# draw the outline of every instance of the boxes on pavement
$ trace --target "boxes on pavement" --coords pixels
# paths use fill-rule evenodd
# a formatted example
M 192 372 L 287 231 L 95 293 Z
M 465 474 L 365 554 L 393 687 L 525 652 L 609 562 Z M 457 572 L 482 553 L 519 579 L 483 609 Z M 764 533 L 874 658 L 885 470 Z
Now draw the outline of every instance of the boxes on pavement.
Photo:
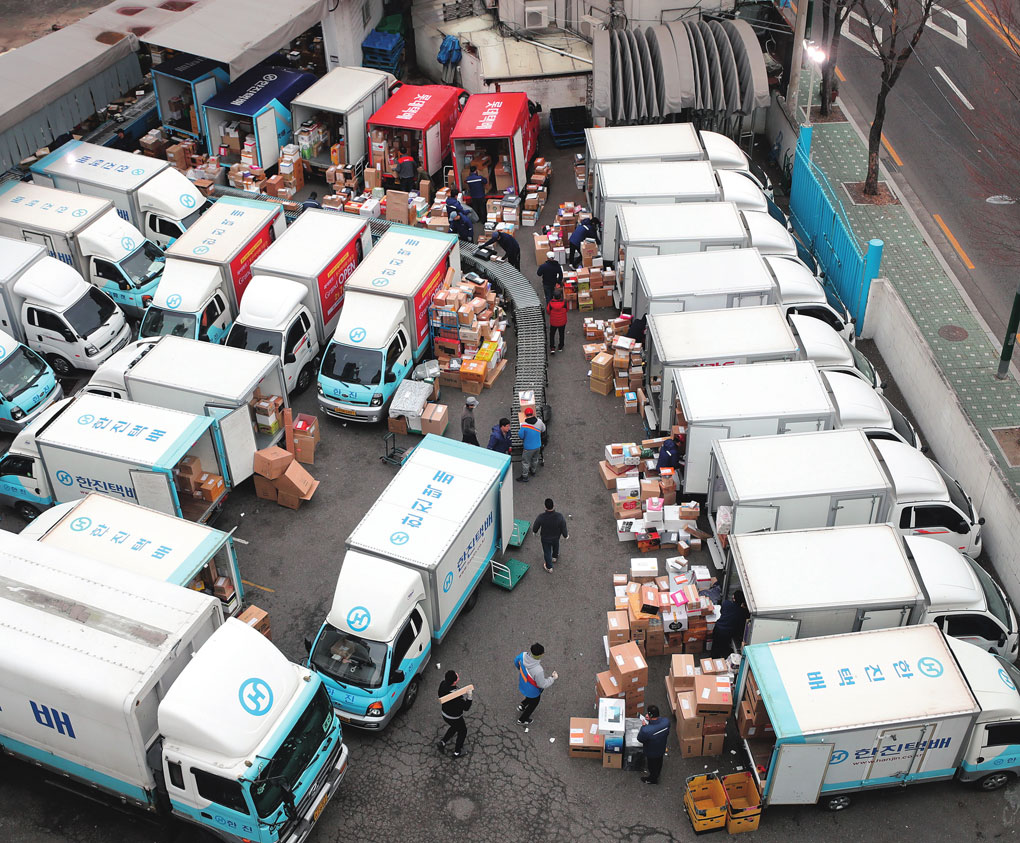
M 269 617 L 266 611 L 254 605 L 251 605 L 238 615 L 238 620 L 250 626 L 267 638 L 271 640 L 271 630 Z
M 628 641 L 630 637 L 630 631 L 627 612 L 616 611 L 607 612 L 608 638 L 611 644 L 624 643 Z
M 648 673 L 647 663 L 641 653 L 636 643 L 628 642 L 610 647 L 610 669 L 613 674 L 620 682 L 625 691 L 632 686 L 646 686 Z
M 598 720 L 593 718 L 575 718 L 571 717 L 569 723 L 568 746 L 568 756 L 574 758 L 601 760 L 603 752 L 603 736 L 598 733 Z
M 703 675 L 694 677 L 694 689 L 698 714 L 718 712 L 730 712 L 733 706 L 732 689 L 728 676 Z
M 284 474 L 288 467 L 294 460 L 294 455 L 277 445 L 255 451 L 254 458 L 254 469 L 255 473 L 270 480 L 274 480 Z M 194 459 L 197 464 L 197 458 L 185 458 Z M 183 459 L 180 465 L 184 465 Z

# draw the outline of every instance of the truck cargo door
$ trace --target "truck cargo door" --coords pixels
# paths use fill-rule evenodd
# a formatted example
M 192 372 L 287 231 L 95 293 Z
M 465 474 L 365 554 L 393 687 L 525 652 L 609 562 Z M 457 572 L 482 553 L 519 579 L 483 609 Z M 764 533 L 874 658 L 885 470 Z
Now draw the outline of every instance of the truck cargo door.
M 909 615 L 909 610 L 903 607 L 896 609 L 874 610 L 861 613 L 860 626 L 853 631 L 861 630 L 894 628 L 904 625 Z
M 180 516 L 175 495 L 170 478 L 167 474 L 160 472 L 137 470 L 129 470 L 130 475 L 138 503 L 142 506 L 173 516 Z
M 225 457 L 227 478 L 231 486 L 236 486 L 254 474 L 253 466 L 254 454 L 257 448 L 250 410 L 248 406 L 230 407 L 208 404 L 205 409 L 206 415 L 217 419 L 218 437 Z
M 258 164 L 264 169 L 277 165 L 279 157 L 279 142 L 277 124 L 277 114 L 273 108 L 269 108 L 255 119 Z
M 712 452 L 712 445 L 715 441 L 728 439 L 730 435 L 730 427 L 725 425 L 699 425 L 697 435 L 697 443 L 695 447 L 688 447 L 686 454 L 686 466 L 684 476 L 684 493 L 699 494 L 707 494 L 710 475 Z M 664 414 L 663 425 L 671 420 Z M 668 411 L 669 407 L 663 407 Z
M 751 625 L 751 632 L 747 643 L 751 644 L 762 643 L 767 643 L 785 640 L 795 640 L 798 636 L 801 621 L 797 619 L 755 618 Z
M 347 154 L 347 161 L 355 165 L 364 158 L 366 151 L 365 110 L 363 104 L 357 106 L 347 113 L 346 118 L 347 129 L 345 135 Z
M 196 82 L 193 87 L 195 92 L 194 99 L 196 114 L 198 121 L 198 133 L 202 135 L 206 135 L 206 128 L 204 124 L 204 110 L 201 105 L 217 93 L 217 81 L 213 76 Z
M 514 530 L 513 487 L 511 480 L 512 470 L 508 470 L 500 482 L 500 552 L 505 551 Z
M 526 163 L 523 141 L 522 129 L 519 126 L 514 133 L 512 142 L 513 148 L 513 160 L 512 164 L 514 171 L 515 185 L 515 189 L 518 193 L 522 192 L 527 182 L 526 169 L 527 161 Z
M 875 742 L 867 774 L 864 780 L 865 786 L 875 780 L 876 784 L 888 785 L 890 778 L 904 780 L 917 771 L 924 757 L 919 748 L 924 745 L 927 737 L 934 728 L 932 724 L 927 725 L 889 729 L 881 732 Z
M 441 168 L 443 160 L 443 153 L 441 143 L 441 127 L 439 123 L 435 123 L 427 128 L 425 132 L 425 145 L 426 169 L 429 175 L 434 175 Z
M 784 804 L 813 804 L 817 803 L 828 767 L 833 748 L 833 744 L 784 744 L 779 747 L 773 767 L 769 774 L 767 800 L 769 805 Z
M 876 496 L 867 497 L 839 498 L 834 501 L 830 518 L 830 526 L 849 526 L 875 523 L 877 520 L 880 498 Z
M 732 530 L 733 534 L 744 533 L 775 531 L 778 527 L 779 507 L 773 506 L 752 506 L 743 504 L 735 507 Z

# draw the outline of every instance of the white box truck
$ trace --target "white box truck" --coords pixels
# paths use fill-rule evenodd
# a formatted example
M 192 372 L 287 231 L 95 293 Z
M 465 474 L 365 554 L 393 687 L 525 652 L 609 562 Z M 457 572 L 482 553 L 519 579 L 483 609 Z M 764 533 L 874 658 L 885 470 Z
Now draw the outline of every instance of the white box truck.
M 923 452 L 927 451 L 914 427 L 906 418 L 885 396 L 880 394 L 860 378 L 841 372 L 823 371 L 822 376 L 837 413 L 837 428 L 858 428 L 864 430 L 870 440 L 882 439 L 904 443 Z
M 76 369 L 93 370 L 126 345 L 130 338 L 130 328 L 120 307 L 103 291 L 86 283 L 75 269 L 47 255 L 44 246 L 0 236 L 0 327 L 41 355 L 60 376 L 68 376 Z
M 972 559 L 933 539 L 914 537 L 904 539 L 890 523 L 792 531 L 734 535 L 729 539 L 726 576 L 730 587 L 741 588 L 750 614 L 743 637 L 744 644 L 819 636 L 933 622 L 949 634 L 1003 656 L 1015 659 L 1018 638 L 1015 612 L 1004 594 Z
M 162 250 L 121 217 L 110 200 L 18 181 L 11 181 L 0 185 L 0 236 L 23 240 L 43 246 L 49 255 L 71 266 L 87 281 L 109 295 L 121 308 L 134 317 L 140 317 L 155 296 L 164 267 L 164 256 Z
M 256 260 L 252 268 L 254 274 L 241 303 L 237 318 L 225 341 L 226 345 L 278 355 L 283 363 L 288 392 L 301 393 L 314 381 L 320 353 L 333 334 L 344 302 L 346 281 L 372 248 L 372 241 L 367 219 L 331 210 L 310 209 L 304 211 L 279 239 Z
M 348 538 L 332 606 L 313 643 L 308 641 L 309 665 L 321 675 L 343 722 L 367 729 L 381 730 L 401 708 L 408 708 L 414 702 L 434 644 L 440 644 L 461 612 L 472 609 L 477 599 L 476 591 L 495 553 L 505 550 L 513 529 L 513 498 L 509 456 L 430 434 L 421 441 Z
M 644 255 L 672 254 L 755 247 L 764 255 L 785 255 L 795 258 L 797 254 L 796 242 L 785 227 L 765 213 L 754 211 L 741 211 L 733 202 L 690 203 L 655 205 L 621 205 L 617 211 L 615 235 L 618 283 L 613 296 L 619 296 L 618 307 L 632 311 L 635 299 L 635 258 Z
M 229 196 L 220 198 L 167 251 L 166 267 L 158 293 L 141 322 L 138 339 L 163 335 L 175 335 L 217 343 L 222 342 L 237 314 L 240 301 L 252 276 L 252 264 L 285 229 L 287 223 L 280 204 Z
M 284 407 L 289 406 L 280 357 L 165 335 L 155 340 L 139 340 L 127 347 L 97 371 L 83 389 L 85 393 L 115 398 L 202 415 L 220 414 L 242 408 L 248 408 L 251 425 L 256 426 L 252 404 L 257 400 L 256 389 L 263 397 L 280 396 Z M 277 444 L 285 434 L 282 427 L 274 431 L 256 429 L 255 440 L 257 450 Z
M 347 291 L 343 308 L 333 336 L 323 356 L 317 383 L 319 405 L 328 415 L 346 420 L 374 423 L 385 417 L 386 409 L 400 382 L 423 357 L 430 344 L 429 306 L 451 271 L 454 285 L 460 278 L 459 242 L 455 235 L 393 224 L 346 282 Z
M 53 504 L 74 501 L 95 490 L 193 521 L 205 522 L 218 512 L 230 489 L 253 474 L 255 442 L 247 406 L 207 417 L 95 395 L 81 394 L 48 407 L 31 426 L 19 433 L 9 449 L 0 459 L 0 500 L 13 507 L 27 522 Z
M 856 321 L 829 281 L 820 279 L 799 259 L 793 259 L 788 256 L 766 255 L 763 260 L 776 280 L 779 291 L 779 299 L 788 315 L 796 313 L 807 315 L 825 322 L 850 343 L 854 345 L 856 338 L 855 327 Z
M 771 435 L 832 429 L 835 425 L 836 411 L 817 369 L 811 361 L 793 361 L 722 367 L 682 368 L 673 370 L 675 402 L 665 409 L 660 429 L 668 430 L 675 424 L 686 427 L 682 494 L 707 494 L 711 471 L 712 444 L 719 439 Z
M 81 500 L 56 505 L 43 513 L 21 531 L 21 536 L 80 556 L 124 570 L 212 595 L 214 585 L 222 577 L 229 586 L 219 598 L 225 616 L 235 616 L 240 612 L 244 595 L 232 534 L 187 521 L 103 494 L 91 493 Z
M 189 227 L 211 204 L 185 175 L 165 160 L 76 140 L 72 140 L 31 165 L 33 183 L 111 200 L 120 216 L 141 231 L 159 247 L 166 248 Z
M 344 167 L 353 167 L 358 175 L 363 171 L 367 155 L 367 119 L 377 111 L 388 98 L 396 79 L 389 72 L 365 67 L 336 67 L 293 99 L 290 106 L 293 124 L 294 142 L 300 147 L 302 157 L 316 169 L 324 171 L 334 164 Z M 338 147 L 337 161 L 332 160 L 331 149 Z
M 0 594 L 0 690 L 4 699 L 0 727 L 0 744 L 5 752 L 47 771 L 48 778 L 119 811 L 126 806 L 191 825 L 217 840 L 300 843 L 306 839 L 347 771 L 348 755 L 339 724 L 318 676 L 289 661 L 266 637 L 235 618 L 223 622 L 219 601 L 210 596 L 148 578 L 5 532 L 0 537 L 0 573 L 6 586 Z
M 1020 771 L 1017 732 L 1020 728 L 1020 673 L 1013 665 L 966 642 L 946 638 L 934 625 L 920 625 L 748 646 L 744 651 L 737 688 L 745 699 L 750 695 L 773 734 L 744 742 L 764 805 L 821 804 L 833 812 L 849 807 L 852 794 L 878 788 L 949 779 L 976 783 L 981 790 L 998 790 Z
M 799 313 L 788 316 L 791 327 L 806 358 L 813 360 L 820 369 L 847 373 L 861 379 L 879 393 L 883 390 L 884 384 L 877 370 L 865 355 L 821 319 Z

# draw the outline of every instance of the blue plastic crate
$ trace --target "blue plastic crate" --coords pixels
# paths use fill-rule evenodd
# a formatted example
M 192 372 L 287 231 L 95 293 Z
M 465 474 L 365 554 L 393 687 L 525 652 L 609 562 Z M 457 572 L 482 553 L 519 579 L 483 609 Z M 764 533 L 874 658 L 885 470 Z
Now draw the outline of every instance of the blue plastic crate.
M 389 33 L 372 30 L 363 41 L 361 46 L 363 50 L 369 50 L 391 55 L 403 49 L 404 45 L 404 40 L 402 36 L 396 33 Z

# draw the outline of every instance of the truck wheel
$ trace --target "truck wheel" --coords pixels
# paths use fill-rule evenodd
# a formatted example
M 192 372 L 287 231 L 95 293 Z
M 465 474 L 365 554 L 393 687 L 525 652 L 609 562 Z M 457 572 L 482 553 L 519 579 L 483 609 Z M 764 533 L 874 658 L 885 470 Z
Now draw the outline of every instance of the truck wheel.
M 466 602 L 463 610 L 465 614 L 470 613 L 477 604 L 478 596 L 478 591 L 477 586 L 475 590 Z
M 73 366 L 64 358 L 58 355 L 52 354 L 47 357 L 47 361 L 55 373 L 59 377 L 68 377 L 73 371 Z
M 414 677 L 410 682 L 405 692 L 401 707 L 401 711 L 407 712 L 413 705 L 418 695 L 420 683 L 419 677 Z
M 34 506 L 25 502 L 18 502 L 15 507 L 15 511 L 20 518 L 27 522 L 33 522 L 41 512 Z
M 839 812 L 844 810 L 850 806 L 851 802 L 851 797 L 845 794 L 841 794 L 836 796 L 830 797 L 822 802 L 825 809 L 832 812 Z
M 299 394 L 304 392 L 310 385 L 313 379 L 315 372 L 314 367 L 310 364 L 302 368 L 299 374 L 292 394 Z
M 999 771 L 987 774 L 976 782 L 977 788 L 983 791 L 988 792 L 994 791 L 1000 789 L 1006 785 L 1010 778 L 1010 774 L 1003 771 Z

